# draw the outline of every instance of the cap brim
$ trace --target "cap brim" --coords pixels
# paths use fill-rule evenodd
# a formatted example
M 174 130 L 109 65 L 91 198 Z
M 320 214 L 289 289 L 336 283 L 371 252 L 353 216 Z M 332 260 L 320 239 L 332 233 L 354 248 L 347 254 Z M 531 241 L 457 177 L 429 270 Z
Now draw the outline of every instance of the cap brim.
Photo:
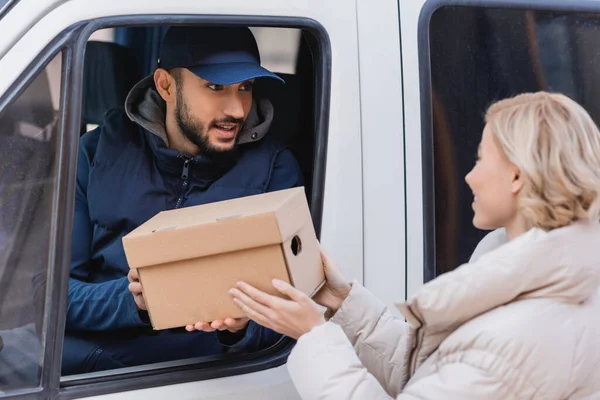
M 216 64 L 192 67 L 188 67 L 188 70 L 203 79 L 212 83 L 222 85 L 229 85 L 257 78 L 270 78 L 278 80 L 283 83 L 286 83 L 281 77 L 254 63 L 232 63 L 228 64 Z

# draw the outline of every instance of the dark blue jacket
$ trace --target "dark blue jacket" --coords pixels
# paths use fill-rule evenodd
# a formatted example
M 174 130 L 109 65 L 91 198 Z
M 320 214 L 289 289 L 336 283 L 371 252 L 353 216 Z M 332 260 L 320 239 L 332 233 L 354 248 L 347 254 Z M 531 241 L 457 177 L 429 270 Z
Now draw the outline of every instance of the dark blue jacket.
M 167 147 L 162 132 L 152 132 L 144 126 L 156 129 L 156 125 L 149 124 L 130 107 L 128 116 L 122 109 L 108 112 L 102 125 L 82 136 L 79 153 L 75 211 L 63 370 L 67 374 L 193 357 L 223 352 L 229 345 L 250 351 L 266 347 L 278 339 L 278 335 L 251 322 L 241 334 L 189 332 L 178 329 L 155 332 L 148 324 L 147 314 L 138 311 L 128 288 L 127 274 L 129 270 L 121 238 L 162 210 L 191 206 L 294 187 L 302 185 L 302 175 L 298 164 L 290 150 L 265 136 L 261 140 L 237 146 L 237 151 L 225 158 L 211 159 L 201 156 L 189 157 Z M 265 123 L 270 123 L 271 115 L 260 121 L 260 129 L 265 130 Z

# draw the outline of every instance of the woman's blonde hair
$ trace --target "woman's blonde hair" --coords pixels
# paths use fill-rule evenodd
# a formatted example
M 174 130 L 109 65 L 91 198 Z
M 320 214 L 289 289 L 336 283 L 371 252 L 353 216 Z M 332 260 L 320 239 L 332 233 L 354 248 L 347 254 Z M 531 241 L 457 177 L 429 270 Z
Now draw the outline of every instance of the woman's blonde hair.
M 600 220 L 600 132 L 588 113 L 578 103 L 563 95 L 544 92 L 524 94 L 497 102 L 488 109 L 485 120 L 509 160 L 520 169 L 524 184 L 518 198 L 519 208 L 530 226 L 548 230 L 566 226 L 577 220 L 586 219 L 596 221 Z

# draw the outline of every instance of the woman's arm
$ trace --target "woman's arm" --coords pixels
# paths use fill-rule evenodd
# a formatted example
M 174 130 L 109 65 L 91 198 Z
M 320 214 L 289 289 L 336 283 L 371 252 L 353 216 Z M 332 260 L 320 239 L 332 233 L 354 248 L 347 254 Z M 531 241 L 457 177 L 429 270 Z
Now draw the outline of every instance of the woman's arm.
M 480 368 L 463 363 L 447 363 L 418 381 L 408 384 L 403 390 L 399 389 L 405 373 L 401 364 L 393 364 L 393 357 L 382 356 L 376 359 L 383 365 L 375 366 L 376 358 L 371 359 L 371 367 L 367 368 L 362 364 L 345 334 L 339 326 L 330 322 L 315 328 L 309 333 L 301 337 L 288 359 L 287 365 L 290 376 L 302 399 L 337 400 L 341 399 L 348 400 L 465 400 L 499 400 L 520 398 L 502 378 Z M 382 341 L 388 340 L 382 336 Z M 391 341 L 388 346 L 393 347 Z
M 352 346 L 362 364 L 392 396 L 400 392 L 408 372 L 404 369 L 410 352 L 409 333 L 410 326 L 402 319 L 397 318 L 392 315 L 384 304 L 379 301 L 374 295 L 361 285 L 355 282 L 349 295 L 340 308 L 330 321 L 340 326 Z
M 354 283 L 352 287 L 332 321 L 326 323 L 318 305 L 304 294 L 285 282 L 274 280 L 274 287 L 291 300 L 270 295 L 242 282 L 238 283 L 238 288 L 232 290 L 233 299 L 249 317 L 259 324 L 299 340 L 293 354 L 301 353 L 298 364 L 310 369 L 313 363 L 312 357 L 319 358 L 314 369 L 332 368 L 319 363 L 328 361 L 337 366 L 335 357 L 340 357 L 339 366 L 360 366 L 366 374 L 367 369 L 388 392 L 393 395 L 401 391 L 407 372 L 405 367 L 409 349 L 408 337 L 409 327 L 404 321 L 393 317 L 384 305 L 358 283 Z M 330 334 L 319 333 L 324 330 Z M 287 361 L 290 366 L 294 361 Z M 362 367 L 361 361 L 365 365 L 366 369 Z M 329 354 L 333 354 L 333 358 L 329 358 Z

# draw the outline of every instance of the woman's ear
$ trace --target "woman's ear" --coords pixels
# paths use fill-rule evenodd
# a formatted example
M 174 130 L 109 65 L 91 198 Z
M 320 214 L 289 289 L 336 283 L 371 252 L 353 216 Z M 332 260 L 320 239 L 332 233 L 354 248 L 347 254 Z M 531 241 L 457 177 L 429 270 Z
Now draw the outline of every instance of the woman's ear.
M 172 103 L 176 101 L 176 84 L 175 80 L 168 71 L 160 68 L 155 71 L 154 76 L 154 80 L 155 86 L 159 94 L 163 99 L 166 103 Z
M 517 194 L 522 190 L 524 183 L 521 172 L 518 167 L 514 167 L 514 174 L 512 184 L 512 192 L 513 194 Z

